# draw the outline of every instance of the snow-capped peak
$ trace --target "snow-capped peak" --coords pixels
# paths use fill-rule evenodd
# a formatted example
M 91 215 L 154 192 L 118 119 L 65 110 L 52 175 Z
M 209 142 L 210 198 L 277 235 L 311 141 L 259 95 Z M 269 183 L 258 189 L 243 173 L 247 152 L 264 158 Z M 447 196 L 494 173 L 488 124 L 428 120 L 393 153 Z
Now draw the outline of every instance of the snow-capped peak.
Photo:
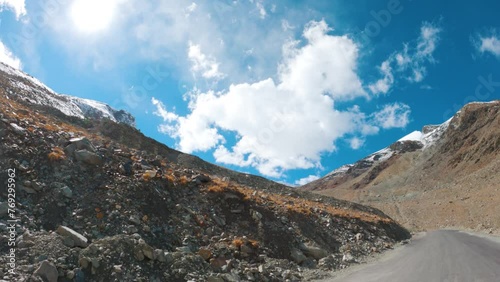
M 412 150 L 420 149 L 424 150 L 433 145 L 440 139 L 450 124 L 451 119 L 440 125 L 427 126 L 421 131 L 414 131 L 407 135 L 401 138 L 396 142 L 390 146 L 380 150 L 372 154 L 353 164 L 344 165 L 337 169 L 327 174 L 324 178 L 330 178 L 346 174 L 351 169 L 361 168 L 361 169 L 373 166 L 373 165 L 387 160 L 396 154 L 408 149 Z M 408 141 L 420 142 L 423 145 L 409 146 L 411 147 L 397 146 Z
M 431 130 L 416 131 L 409 134 L 398 140 L 398 142 L 405 141 L 417 141 L 422 143 L 425 149 L 426 148 L 431 146 L 439 139 L 449 126 L 451 119 L 450 119 L 440 125 L 432 126 L 425 126 Z
M 54 108 L 69 116 L 77 117 L 82 119 L 87 118 L 95 118 L 93 119 L 106 118 L 115 122 L 124 123 L 129 125 L 135 128 L 135 119 L 131 114 L 121 110 L 116 110 L 104 103 L 92 100 L 80 98 L 72 96 L 59 94 L 48 87 L 37 79 L 21 71 L 0 62 L 0 75 L 7 77 L 8 84 L 4 86 L 8 94 L 16 96 L 24 101 L 34 104 L 46 106 Z

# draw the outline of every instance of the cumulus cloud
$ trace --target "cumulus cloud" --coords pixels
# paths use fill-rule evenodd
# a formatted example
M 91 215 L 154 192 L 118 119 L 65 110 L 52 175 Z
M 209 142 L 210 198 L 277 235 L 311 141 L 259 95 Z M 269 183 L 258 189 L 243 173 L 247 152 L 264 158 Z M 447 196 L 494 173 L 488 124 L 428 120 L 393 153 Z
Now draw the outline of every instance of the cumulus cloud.
M 21 69 L 22 68 L 22 64 L 20 59 L 13 54 L 0 40 L 0 62 L 4 63 L 12 67 L 17 69 Z
M 374 131 L 365 128 L 364 115 L 355 108 L 345 111 L 335 110 L 334 100 L 349 100 L 367 96 L 356 73 L 356 63 L 358 56 L 358 48 L 352 40 L 345 36 L 328 35 L 329 28 L 324 21 L 309 23 L 304 30 L 305 45 L 301 46 L 296 42 L 286 46 L 283 61 L 278 70 L 278 83 L 271 78 L 252 83 L 232 84 L 227 91 L 221 92 L 210 91 L 194 95 L 189 105 L 190 112 L 187 116 L 179 117 L 174 121 L 162 124 L 178 141 L 178 149 L 187 152 L 204 151 L 215 148 L 214 157 L 218 163 L 255 167 L 262 174 L 273 177 L 280 177 L 285 170 L 318 167 L 321 153 L 334 151 L 336 139 L 353 132 Z M 232 146 L 226 146 L 223 134 L 234 134 L 238 141 Z M 166 116 L 160 108 L 156 115 Z
M 320 179 L 320 177 L 316 175 L 310 175 L 306 177 L 298 180 L 295 183 L 296 185 L 301 186 L 309 183 L 318 179 Z
M 305 28 L 303 34 L 309 44 L 301 48 L 297 48 L 298 42 L 293 42 L 285 47 L 284 53 L 285 55 L 284 63 L 280 66 L 281 78 L 281 87 L 290 91 L 296 92 L 302 95 L 308 95 L 309 92 L 322 94 L 327 93 L 334 99 L 348 100 L 361 96 L 367 96 L 363 89 L 362 84 L 356 72 L 358 52 L 358 47 L 351 39 L 346 36 L 331 36 L 326 34 L 331 30 L 325 21 L 316 22 L 312 21 Z
M 201 74 L 203 78 L 210 79 L 215 79 L 215 80 L 223 78 L 224 74 L 219 71 L 219 64 L 215 58 L 211 56 L 208 56 L 202 53 L 200 45 L 196 45 L 192 43 L 189 43 L 188 52 L 188 57 L 192 64 L 192 68 L 191 69 L 194 75 Z
M 405 128 L 409 124 L 410 120 L 411 109 L 408 105 L 401 103 L 395 103 L 393 104 L 389 104 L 384 106 L 382 110 L 373 114 L 374 123 L 379 126 L 385 129 L 398 128 Z
M 25 0 L 0 0 L 0 12 L 5 8 L 11 10 L 15 13 L 16 17 L 16 19 L 18 19 L 22 16 L 26 15 L 26 11 Z
M 371 92 L 375 94 L 387 94 L 395 83 L 395 74 L 404 78 L 408 81 L 414 83 L 421 82 L 427 74 L 427 69 L 426 64 L 435 62 L 433 55 L 436 49 L 440 39 L 441 28 L 431 23 L 424 22 L 421 27 L 420 31 L 420 35 L 413 45 L 408 44 L 404 44 L 403 50 L 391 54 L 388 59 L 383 62 L 379 68 L 379 71 L 384 77 L 369 85 L 368 87 Z

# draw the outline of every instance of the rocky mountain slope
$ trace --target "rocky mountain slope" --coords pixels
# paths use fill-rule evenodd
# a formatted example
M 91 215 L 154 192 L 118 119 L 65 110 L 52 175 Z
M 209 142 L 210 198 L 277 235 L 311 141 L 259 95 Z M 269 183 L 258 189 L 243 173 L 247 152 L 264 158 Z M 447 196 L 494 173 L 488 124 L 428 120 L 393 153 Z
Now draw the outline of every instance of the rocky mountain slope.
M 364 256 L 390 248 L 399 241 L 409 238 L 409 232 L 377 209 L 293 189 L 259 177 L 234 172 L 171 149 L 145 136 L 125 122 L 105 114 L 96 119 L 79 113 L 80 106 L 71 99 L 47 92 L 47 88 L 25 75 L 12 74 L 0 71 L 0 182 L 4 188 L 0 189 L 0 278 L 9 281 L 255 281 L 298 281 L 307 280 L 321 271 L 341 269 L 362 260 Z
M 318 193 L 377 207 L 408 227 L 415 230 L 449 227 L 467 228 L 491 231 L 500 231 L 500 142 L 500 100 L 487 103 L 472 103 L 467 105 L 451 119 L 441 125 L 424 127 L 422 132 L 415 132 L 403 138 L 390 146 L 351 165 L 344 166 L 318 180 L 303 186 L 304 190 L 314 191 Z

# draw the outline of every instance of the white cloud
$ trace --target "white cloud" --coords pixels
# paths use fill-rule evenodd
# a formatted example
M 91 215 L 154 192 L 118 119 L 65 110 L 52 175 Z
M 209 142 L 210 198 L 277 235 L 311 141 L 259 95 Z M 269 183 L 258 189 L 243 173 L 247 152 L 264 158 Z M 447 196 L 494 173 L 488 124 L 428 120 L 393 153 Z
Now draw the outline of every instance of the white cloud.
M 309 44 L 301 48 L 297 48 L 296 43 L 287 46 L 284 52 L 285 56 L 284 63 L 280 66 L 282 87 L 288 90 L 299 93 L 301 95 L 306 95 L 310 92 L 323 94 L 327 93 L 334 99 L 348 100 L 354 98 L 366 95 L 361 82 L 356 72 L 358 52 L 358 47 L 351 39 L 346 36 L 331 36 L 327 34 L 330 30 L 325 21 L 316 22 L 312 21 L 304 29 L 303 36 L 308 40 Z
M 12 67 L 17 69 L 21 69 L 22 68 L 22 64 L 20 59 L 15 56 L 0 40 L 0 62 L 4 63 Z
M 0 12 L 5 8 L 11 10 L 15 13 L 16 17 L 16 19 L 18 19 L 22 16 L 26 15 L 26 11 L 25 0 L 0 0 Z
M 421 28 L 421 32 L 420 36 L 418 40 L 417 48 L 417 52 L 415 55 L 419 61 L 425 58 L 429 60 L 433 62 L 433 54 L 436 49 L 437 44 L 440 38 L 439 35 L 442 30 L 438 27 L 426 22 L 425 21 Z
M 423 81 L 423 80 L 427 74 L 427 68 L 424 64 L 436 62 L 433 56 L 440 38 L 441 29 L 437 26 L 430 23 L 424 22 L 421 27 L 419 37 L 416 41 L 414 46 L 410 46 L 410 44 L 404 44 L 403 50 L 391 54 L 388 59 L 383 62 L 379 68 L 380 71 L 383 77 L 374 83 L 370 84 L 368 87 L 371 92 L 375 94 L 387 94 L 395 83 L 395 73 L 406 78 L 409 82 L 416 83 Z
M 193 74 L 201 74 L 203 78 L 210 79 L 220 79 L 224 77 L 224 74 L 219 71 L 219 64 L 216 59 L 211 56 L 208 56 L 202 53 L 200 45 L 196 45 L 189 42 L 188 53 L 188 57 L 192 64 L 192 69 Z
M 379 68 L 380 72 L 384 75 L 384 77 L 373 84 L 369 85 L 368 87 L 371 92 L 376 94 L 381 93 L 388 93 L 394 82 L 394 78 L 393 71 L 390 65 L 390 61 L 384 61 L 380 67 Z
M 485 52 L 489 52 L 496 56 L 500 56 L 500 40 L 496 37 L 492 36 L 492 37 L 485 38 L 481 38 L 481 47 L 480 45 L 479 51 L 483 53 Z
M 315 175 L 308 175 L 310 176 L 297 180 L 295 183 L 296 185 L 301 186 L 309 183 L 316 180 L 320 179 L 320 177 Z
M 349 140 L 350 147 L 354 150 L 356 150 L 360 148 L 364 145 L 365 140 L 362 139 L 357 137 L 354 137 Z
M 289 30 L 292 30 L 296 28 L 290 24 L 290 22 L 284 19 L 281 22 L 281 26 L 283 31 L 286 32 Z
M 319 166 L 322 152 L 332 152 L 335 148 L 334 142 L 342 136 L 357 131 L 365 131 L 363 121 L 365 117 L 358 109 L 339 111 L 334 108 L 334 100 L 350 100 L 367 95 L 364 91 L 360 80 L 356 73 L 356 65 L 358 48 L 352 40 L 345 36 L 334 36 L 328 34 L 329 29 L 325 21 L 309 23 L 304 30 L 304 37 L 308 43 L 299 48 L 297 44 L 288 45 L 278 74 L 280 80 L 277 84 L 272 78 L 253 83 L 232 84 L 227 91 L 219 93 L 211 91 L 194 95 L 189 105 L 190 113 L 174 122 L 166 123 L 173 133 L 172 137 L 179 139 L 178 148 L 184 152 L 204 151 L 215 149 L 214 156 L 219 163 L 254 167 L 262 174 L 273 177 L 280 177 L 285 170 L 300 168 L 311 168 Z M 223 134 L 233 134 L 237 136 L 237 142 L 232 146 L 226 146 Z
M 211 149 L 217 144 L 224 141 L 223 136 L 219 134 L 218 129 L 210 127 L 210 122 L 203 113 L 196 113 L 186 117 L 181 117 L 171 112 L 167 111 L 164 104 L 153 97 L 152 102 L 158 109 L 153 113 L 162 118 L 165 123 L 158 125 L 159 132 L 170 135 L 171 137 L 180 139 L 178 145 L 184 152 L 203 151 Z M 203 103 L 204 98 L 200 96 L 200 102 Z M 213 95 L 212 91 L 206 95 Z
M 398 128 L 404 128 L 409 124 L 410 120 L 411 109 L 408 105 L 400 103 L 395 103 L 393 104 L 389 104 L 384 106 L 382 110 L 373 114 L 374 123 L 379 126 L 385 129 Z
M 157 108 L 158 109 L 154 112 L 152 113 L 162 118 L 164 120 L 162 121 L 168 122 L 177 121 L 179 117 L 174 113 L 167 111 L 163 103 L 155 98 L 154 97 L 151 99 L 153 106 L 154 104 Z
M 262 3 L 263 2 L 257 1 L 256 5 L 258 10 L 259 10 L 259 14 L 261 19 L 265 19 L 267 15 L 267 12 L 264 7 Z
M 198 6 L 197 4 L 193 2 L 194 3 L 190 4 L 187 8 L 187 11 L 190 13 L 194 12 Z
M 204 55 L 217 59 L 219 73 L 225 74 L 228 79 L 219 81 L 218 87 L 227 88 L 229 83 L 255 82 L 276 75 L 276 65 L 280 62 L 283 43 L 295 34 L 294 30 L 283 31 L 281 23 L 282 19 L 287 19 L 292 26 L 303 26 L 312 15 L 299 13 L 297 8 L 286 9 L 278 16 L 271 13 L 272 3 L 261 1 L 225 1 L 221 0 L 205 1 L 152 0 L 148 1 L 132 0 L 106 0 L 117 4 L 109 28 L 90 35 L 75 31 L 75 26 L 66 24 L 71 21 L 68 11 L 74 1 L 60 1 L 55 16 L 47 17 L 47 28 L 39 29 L 36 42 L 29 41 L 31 45 L 41 44 L 46 40 L 53 44 L 62 52 L 66 53 L 68 61 L 83 69 L 93 65 L 99 66 L 98 71 L 112 71 L 120 68 L 129 63 L 138 61 L 160 63 L 174 70 L 171 77 L 188 85 L 196 85 L 207 90 L 215 84 L 207 82 L 200 72 L 195 78 L 192 74 L 192 64 L 186 53 L 190 41 L 199 46 Z M 256 2 L 261 2 L 267 14 L 264 20 L 259 18 L 260 12 L 256 7 Z M 52 11 L 51 1 L 41 1 L 41 10 Z M 255 52 L 246 57 L 245 51 L 251 49 Z M 250 10 L 253 14 L 252 18 L 248 16 Z M 131 85 L 122 85 L 124 89 Z
M 478 33 L 473 37 L 471 37 L 472 43 L 477 50 L 480 54 L 489 53 L 500 59 L 500 36 L 495 29 L 490 29 L 486 34 L 482 34 Z

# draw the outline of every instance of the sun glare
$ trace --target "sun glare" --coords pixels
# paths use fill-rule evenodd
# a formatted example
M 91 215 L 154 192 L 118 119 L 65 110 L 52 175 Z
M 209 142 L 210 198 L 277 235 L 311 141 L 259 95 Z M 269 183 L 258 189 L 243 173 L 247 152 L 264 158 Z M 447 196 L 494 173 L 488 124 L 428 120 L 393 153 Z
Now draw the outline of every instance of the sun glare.
M 87 0 L 75 0 L 71 8 L 71 17 L 75 25 L 80 31 L 88 33 L 96 32 L 101 31 L 107 28 L 110 24 L 112 20 L 114 12 L 115 6 L 113 3 L 115 1 Z

